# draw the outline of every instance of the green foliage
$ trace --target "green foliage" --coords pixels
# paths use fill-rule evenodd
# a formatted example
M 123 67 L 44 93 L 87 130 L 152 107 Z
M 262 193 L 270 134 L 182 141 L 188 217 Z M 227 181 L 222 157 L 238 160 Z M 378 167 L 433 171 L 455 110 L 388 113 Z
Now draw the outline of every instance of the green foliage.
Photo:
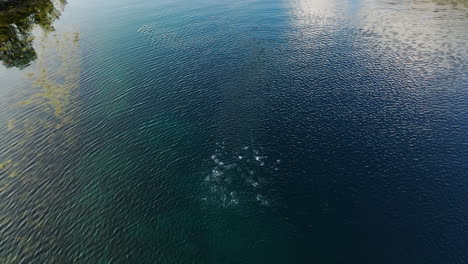
M 46 32 L 54 31 L 53 22 L 59 18 L 66 4 L 66 0 L 60 0 L 56 1 L 50 0 L 11 1 L 7 2 L 11 4 L 6 5 L 4 0 L 0 0 L 0 29 L 0 59 L 4 65 L 8 68 L 14 67 L 22 69 L 26 67 L 38 57 L 34 49 L 32 31 L 34 27 L 38 26 Z

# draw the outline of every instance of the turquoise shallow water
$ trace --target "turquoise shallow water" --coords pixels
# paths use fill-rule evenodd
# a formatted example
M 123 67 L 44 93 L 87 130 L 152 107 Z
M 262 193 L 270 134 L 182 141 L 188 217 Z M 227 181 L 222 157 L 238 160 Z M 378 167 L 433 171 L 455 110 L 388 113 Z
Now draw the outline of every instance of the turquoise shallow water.
M 467 134 L 468 26 L 466 1 L 296 0 L 200 0 L 38 1 L 0 13 L 0 163 L 0 263 L 200 263 L 204 264 L 291 263 L 461 263 L 467 262 Z

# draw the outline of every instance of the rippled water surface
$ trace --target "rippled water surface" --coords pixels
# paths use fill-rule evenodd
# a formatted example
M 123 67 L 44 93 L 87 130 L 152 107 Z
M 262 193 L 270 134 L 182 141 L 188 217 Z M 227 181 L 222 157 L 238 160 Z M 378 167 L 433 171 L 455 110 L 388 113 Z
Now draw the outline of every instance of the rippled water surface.
M 0 259 L 0 263 L 99 263 L 198 263 L 202 264 L 293 263 L 407 263 L 462 264 L 468 259 L 468 115 L 468 1 L 462 0 L 143 0 L 34 0 L 0 11 Z

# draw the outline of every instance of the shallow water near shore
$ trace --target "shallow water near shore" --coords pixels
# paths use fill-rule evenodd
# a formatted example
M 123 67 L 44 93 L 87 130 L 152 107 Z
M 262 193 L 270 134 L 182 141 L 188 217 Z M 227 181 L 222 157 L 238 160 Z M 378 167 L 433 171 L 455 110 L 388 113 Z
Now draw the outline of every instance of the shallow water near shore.
M 204 264 L 295 263 L 463 263 L 468 259 L 467 206 L 468 58 L 468 5 L 466 1 L 302 0 L 182 0 L 170 1 L 126 0 L 120 1 L 38 0 L 0 13 L 0 214 L 0 263 L 199 263 Z

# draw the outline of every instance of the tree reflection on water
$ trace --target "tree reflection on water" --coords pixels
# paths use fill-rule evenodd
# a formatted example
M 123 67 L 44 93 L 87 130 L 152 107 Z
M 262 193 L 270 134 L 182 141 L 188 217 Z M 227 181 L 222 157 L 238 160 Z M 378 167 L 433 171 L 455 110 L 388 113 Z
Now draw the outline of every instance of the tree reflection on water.
M 41 28 L 46 33 L 54 30 L 53 22 L 60 17 L 68 0 L 32 0 L 4 10 L 0 9 L 0 59 L 3 65 L 9 68 L 15 67 L 21 69 L 26 67 L 38 57 L 33 46 L 33 38 L 32 30 L 37 26 Z

